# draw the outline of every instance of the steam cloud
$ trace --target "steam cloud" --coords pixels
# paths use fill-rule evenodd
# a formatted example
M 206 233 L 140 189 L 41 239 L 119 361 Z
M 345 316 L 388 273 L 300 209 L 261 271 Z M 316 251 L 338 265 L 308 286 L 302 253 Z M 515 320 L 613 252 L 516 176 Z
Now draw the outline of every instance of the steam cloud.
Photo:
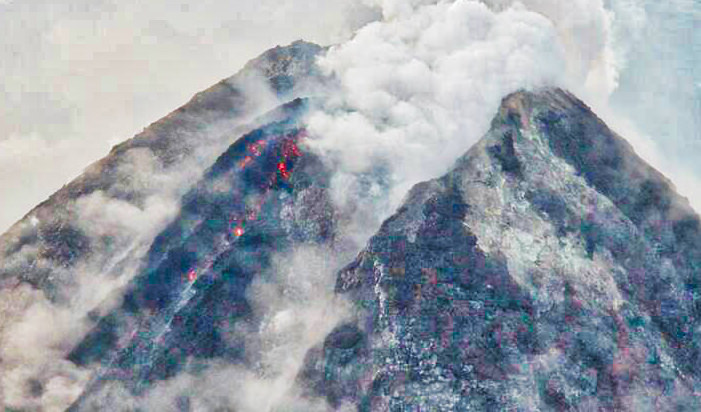
M 556 0 L 426 1 L 405 1 L 385 0 L 372 2 L 383 10 L 384 21 L 371 23 L 359 30 L 351 40 L 333 48 L 321 61 L 322 68 L 339 79 L 342 91 L 324 107 L 309 117 L 310 130 L 318 138 L 310 144 L 338 167 L 336 199 L 342 205 L 349 199 L 375 197 L 369 204 L 378 208 L 378 222 L 394 210 L 407 190 L 417 182 L 439 176 L 486 131 L 501 99 L 507 94 L 522 88 L 531 89 L 546 85 L 564 87 L 585 99 L 604 120 L 630 140 L 643 158 L 672 178 L 697 209 L 701 209 L 701 200 L 692 188 L 701 186 L 701 181 L 688 169 L 681 168 L 660 150 L 654 140 L 638 131 L 633 120 L 620 116 L 621 110 L 608 102 L 618 87 L 621 73 L 628 65 L 629 37 L 639 36 L 646 15 L 644 8 L 628 1 L 612 2 L 608 9 L 602 0 L 579 0 L 565 3 Z M 389 182 L 378 179 L 368 185 L 364 176 L 379 164 L 390 170 Z M 385 186 L 388 194 L 384 202 L 377 200 L 379 188 Z
M 359 248 L 414 184 L 440 175 L 485 132 L 503 96 L 518 89 L 561 85 L 585 99 L 603 119 L 633 143 L 640 155 L 673 179 L 687 197 L 701 182 L 686 166 L 674 164 L 653 138 L 638 131 L 640 111 L 628 111 L 620 104 L 631 91 L 622 83 L 650 20 L 646 7 L 632 1 L 579 0 L 564 2 L 557 0 L 493 0 L 487 1 L 363 0 L 364 9 L 350 0 L 335 2 L 286 2 L 281 10 L 278 3 L 265 2 L 263 9 L 238 11 L 256 18 L 274 8 L 276 17 L 324 4 L 323 13 L 346 30 L 373 18 L 377 9 L 383 18 L 359 29 L 352 38 L 332 48 L 319 64 L 339 81 L 339 90 L 307 119 L 314 138 L 309 144 L 335 168 L 333 194 L 338 207 L 352 214 L 344 232 Z M 132 177 L 129 188 L 149 195 L 140 208 L 98 192 L 77 202 L 81 225 L 93 238 L 115 233 L 122 253 L 110 261 L 88 261 L 78 267 L 66 306 L 57 307 L 26 286 L 0 289 L 0 341 L 2 400 L 7 405 L 61 411 L 80 393 L 91 372 L 59 361 L 90 326 L 83 316 L 109 298 L 119 299 L 119 289 L 130 279 L 154 235 L 176 214 L 183 182 L 192 182 L 196 176 L 164 173 L 148 152 L 134 152 L 123 173 Z M 194 410 L 226 405 L 245 411 L 273 410 L 283 405 L 296 405 L 303 410 L 325 410 L 323 401 L 302 399 L 293 383 L 307 349 L 318 343 L 346 314 L 343 304 L 333 298 L 333 275 L 346 256 L 328 262 L 328 251 L 302 248 L 278 259 L 285 261 L 250 287 L 249 296 L 264 324 L 249 336 L 264 372 L 214 363 L 205 377 L 183 374 L 160 384 L 143 399 L 123 399 L 156 410 L 170 410 L 178 401 L 178 394 L 190 394 Z M 0 129 L 13 136 L 0 140 L 0 174 L 39 173 L 12 160 L 32 155 L 44 159 L 53 153 L 59 164 L 87 140 L 78 138 L 47 144 L 45 129 L 27 130 L 0 120 Z M 212 26 L 208 21 L 192 22 L 189 13 L 163 26 L 148 19 L 134 23 L 143 29 L 144 38 L 165 39 L 164 33 L 176 26 L 173 40 L 217 43 L 230 29 L 218 15 L 216 29 L 197 34 L 199 26 Z M 119 44 L 138 43 L 135 60 L 151 49 L 124 32 L 119 11 L 106 20 L 108 29 L 119 35 L 105 45 L 102 37 L 80 49 L 62 51 L 78 54 L 68 60 L 88 60 L 101 53 L 119 53 Z M 50 32 L 57 44 L 67 45 L 94 28 L 84 25 L 57 24 Z M 80 101 L 79 97 L 44 112 L 46 125 L 65 117 Z M 122 136 L 163 113 L 165 106 L 136 117 L 129 130 L 110 126 L 109 131 Z M 182 71 L 158 80 L 164 70 L 148 68 L 146 82 L 181 84 Z M 329 27 L 306 33 L 324 42 L 344 40 L 348 32 L 331 33 Z M 206 86 L 187 76 L 187 84 L 165 101 L 183 101 L 192 90 Z M 305 23 L 283 28 L 281 38 L 296 39 Z M 97 141 L 80 165 L 107 147 Z M 359 7 L 349 23 L 338 16 L 352 6 Z M 19 192 L 17 185 L 0 182 L 1 193 Z M 33 95 L 45 94 L 49 80 L 42 78 Z M 41 262 L 35 250 L 26 249 L 21 256 Z M 267 39 L 245 45 L 257 54 Z M 26 397 L 33 385 L 44 391 L 40 397 Z M 118 266 L 121 276 L 96 276 Z M 88 124 L 82 135 L 99 130 L 102 125 Z M 203 166 L 212 154 L 200 153 L 195 156 Z M 252 82 L 251 93 L 271 97 Z M 164 3 L 151 6 L 151 16 L 163 11 Z M 36 187 L 32 205 L 48 188 Z M 231 67 L 223 67 L 212 76 L 228 76 Z M 167 59 L 182 61 L 182 55 L 172 50 Z M 7 96 L 15 96 L 26 83 L 20 82 Z M 691 198 L 693 205 L 701 211 L 701 198 Z M 686 2 L 677 0 L 674 6 L 684 10 Z M 67 175 L 47 186 L 57 187 Z M 27 124 L 25 114 L 13 116 Z M 274 100 L 266 100 L 260 107 L 273 105 Z M 202 64 L 212 67 L 210 55 Z M 129 69 L 138 74 L 138 65 Z
M 361 178 L 379 163 L 390 170 L 389 182 L 373 182 L 376 194 L 384 185 L 388 196 L 385 202 L 368 202 L 382 208 L 376 215 L 379 222 L 395 209 L 404 194 L 414 184 L 440 175 L 485 132 L 503 96 L 518 89 L 552 85 L 583 82 L 592 70 L 598 69 L 595 59 L 583 59 L 573 67 L 567 57 L 567 46 L 553 21 L 519 3 L 512 5 L 489 5 L 476 1 L 460 1 L 431 4 L 386 1 L 381 4 L 385 21 L 368 24 L 350 41 L 332 49 L 321 62 L 322 67 L 339 79 L 342 91 L 326 107 L 309 117 L 310 131 L 319 138 L 311 142 L 312 146 L 337 165 L 338 201 L 349 185 L 360 195 L 366 192 Z M 580 56 L 597 55 L 593 51 L 581 51 Z M 598 35 L 594 26 L 592 36 Z M 600 56 L 605 51 L 601 44 Z
M 167 168 L 149 148 L 132 148 L 122 154 L 111 174 L 115 182 L 105 189 L 84 195 L 63 205 L 67 210 L 46 210 L 40 206 L 31 216 L 12 228 L 10 233 L 16 241 L 23 238 L 41 238 L 48 222 L 58 219 L 61 225 L 77 229 L 89 240 L 91 250 L 69 268 L 65 268 L 44 257 L 35 243 L 27 243 L 1 263 L 5 271 L 22 274 L 28 268 L 35 272 L 51 273 L 49 281 L 55 282 L 53 299 L 12 277 L 2 280 L 0 314 L 0 405 L 21 409 L 65 410 L 82 391 L 93 371 L 63 360 L 70 351 L 94 325 L 88 314 L 104 315 L 120 302 L 123 289 L 141 268 L 141 263 L 153 240 L 178 213 L 180 197 L 200 178 L 201 174 L 234 139 L 255 125 L 254 119 L 281 103 L 258 73 L 250 73 L 239 86 L 248 99 L 242 117 L 215 119 L 198 133 L 177 135 L 178 144 L 190 143 L 193 148 L 175 165 Z M 99 175 L 99 165 L 93 165 L 85 172 Z

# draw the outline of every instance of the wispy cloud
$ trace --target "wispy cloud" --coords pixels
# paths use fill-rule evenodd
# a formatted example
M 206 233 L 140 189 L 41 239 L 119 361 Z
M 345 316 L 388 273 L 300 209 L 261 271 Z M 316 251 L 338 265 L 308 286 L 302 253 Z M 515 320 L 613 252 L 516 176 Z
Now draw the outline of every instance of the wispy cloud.
M 353 28 L 374 16 L 352 0 L 323 1 L 319 0 L 267 0 L 256 2 L 208 1 L 156 2 L 72 0 L 60 3 L 30 0 L 0 3 L 0 106 L 3 110 L 0 127 L 0 233 L 30 209 L 77 175 L 91 162 L 107 154 L 109 147 L 128 138 L 184 103 L 194 94 L 233 74 L 249 60 L 267 49 L 303 38 L 325 44 L 341 41 L 347 37 Z M 9 160 L 4 153 L 16 153 L 20 154 Z

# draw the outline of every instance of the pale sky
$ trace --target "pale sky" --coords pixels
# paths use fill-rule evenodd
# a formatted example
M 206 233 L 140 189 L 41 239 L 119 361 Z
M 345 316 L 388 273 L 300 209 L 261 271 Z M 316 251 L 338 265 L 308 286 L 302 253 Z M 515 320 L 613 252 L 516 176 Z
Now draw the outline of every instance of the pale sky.
M 4 231 L 37 204 L 75 177 L 92 162 L 106 155 L 113 145 L 127 139 L 188 101 L 194 94 L 235 73 L 248 61 L 270 48 L 300 39 L 328 44 L 348 38 L 351 28 L 368 17 L 367 12 L 348 0 L 167 1 L 163 0 L 69 0 L 60 2 L 41 0 L 0 0 L 0 190 L 0 232 Z
M 337 43 L 348 39 L 353 29 L 374 17 L 362 3 L 383 3 L 376 0 L 260 0 L 255 1 L 76 0 L 56 1 L 36 0 L 0 0 L 0 233 L 80 172 L 89 164 L 107 154 L 112 145 L 129 138 L 190 99 L 193 94 L 236 72 L 244 63 L 269 48 L 302 39 L 324 44 Z M 592 0 L 606 5 L 616 15 L 613 28 L 621 58 L 618 89 L 610 96 L 611 117 L 657 143 L 650 149 L 675 171 L 672 177 L 688 196 L 701 177 L 701 72 L 701 30 L 694 30 L 701 20 L 700 4 L 692 0 L 672 0 L 665 2 L 649 0 Z

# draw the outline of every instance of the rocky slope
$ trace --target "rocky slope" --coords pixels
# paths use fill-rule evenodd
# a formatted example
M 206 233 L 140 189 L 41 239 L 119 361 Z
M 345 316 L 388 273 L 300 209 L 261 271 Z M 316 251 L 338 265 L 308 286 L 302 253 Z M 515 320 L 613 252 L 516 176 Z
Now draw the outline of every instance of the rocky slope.
M 315 65 L 315 57 L 324 50 L 316 45 L 299 41 L 285 47 L 274 48 L 248 63 L 239 73 L 194 96 L 190 102 L 147 128 L 135 137 L 113 148 L 109 155 L 87 168 L 84 173 L 34 209 L 0 237 L 0 405 L 37 408 L 56 397 L 47 388 L 59 385 L 62 398 L 70 399 L 90 373 L 69 361 L 56 361 L 71 352 L 72 360 L 78 359 L 83 346 L 73 349 L 100 318 L 108 314 L 134 275 L 156 264 L 155 252 L 174 229 L 166 227 L 181 214 L 200 213 L 198 203 L 185 196 L 220 156 L 237 156 L 251 136 L 269 134 L 263 127 L 284 128 L 304 105 L 300 100 L 280 108 L 280 104 L 317 93 L 326 84 Z M 155 237 L 164 230 L 165 234 L 151 247 Z M 227 148 L 236 140 L 240 145 L 227 152 Z M 219 167 L 227 162 L 220 159 Z
M 555 88 L 506 96 L 486 136 L 461 157 L 446 176 L 414 186 L 399 210 L 385 222 L 357 257 L 346 247 L 345 216 L 331 201 L 329 165 L 306 146 L 304 116 L 314 100 L 304 98 L 334 86 L 318 72 L 314 59 L 324 49 L 306 42 L 271 50 L 122 145 L 27 215 L 0 239 L 0 405 L 35 411 L 49 403 L 80 410 L 287 410 L 278 393 L 302 389 L 293 398 L 306 401 L 295 409 L 420 410 L 698 410 L 699 405 L 701 232 L 699 218 L 668 180 L 636 156 L 631 146 L 612 131 L 573 95 Z M 236 391 L 250 381 L 272 383 L 246 404 Z M 325 279 L 337 280 L 335 299 L 327 300 Z M 351 303 L 350 316 L 317 316 L 343 307 Z M 67 385 L 59 402 L 55 389 Z
M 335 408 L 351 403 L 361 410 L 631 410 L 699 410 L 701 328 L 701 236 L 699 218 L 668 180 L 635 155 L 630 145 L 605 126 L 582 102 L 560 89 L 533 93 L 521 91 L 506 98 L 487 135 L 457 162 L 453 170 L 442 178 L 416 185 L 399 211 L 385 222 L 356 260 L 340 273 L 336 290 L 356 303 L 356 320 L 339 327 L 308 355 L 307 368 L 299 380 L 310 385 L 310 394 L 324 395 Z
M 98 325 L 67 357 L 80 366 L 99 362 L 102 366 L 72 410 L 97 410 L 125 397 L 124 392 L 141 395 L 156 381 L 172 378 L 184 369 L 206 369 L 206 360 L 217 359 L 232 365 L 256 362 L 255 349 L 247 338 L 255 333 L 265 319 L 254 310 L 247 294 L 251 282 L 272 270 L 272 259 L 299 247 L 312 246 L 333 248 L 335 229 L 334 211 L 326 190 L 329 174 L 318 158 L 300 145 L 306 134 L 298 121 L 307 104 L 300 99 L 283 107 L 284 119 L 256 130 L 235 142 L 217 161 L 190 193 L 186 194 L 179 217 L 156 238 L 148 255 L 146 269 L 133 280 L 120 307 L 102 319 Z
M 98 194 L 109 200 L 122 201 L 141 209 L 147 208 L 147 198 L 156 196 L 167 198 L 181 196 L 229 145 L 246 132 L 276 119 L 277 114 L 271 113 L 268 118 L 255 119 L 279 104 L 312 93 L 314 88 L 322 87 L 323 83 L 313 60 L 323 50 L 320 46 L 299 41 L 289 46 L 272 49 L 250 62 L 237 74 L 194 96 L 190 102 L 147 128 L 135 137 L 114 147 L 108 156 L 87 168 L 83 174 L 57 192 L 37 207 L 0 237 L 0 280 L 5 284 L 13 284 L 18 281 L 28 283 L 52 296 L 56 291 L 54 285 L 65 281 L 65 269 L 73 267 L 90 255 L 106 255 L 115 253 L 104 250 L 104 243 L 112 243 L 110 239 L 93 239 L 85 228 L 81 228 L 81 201 Z

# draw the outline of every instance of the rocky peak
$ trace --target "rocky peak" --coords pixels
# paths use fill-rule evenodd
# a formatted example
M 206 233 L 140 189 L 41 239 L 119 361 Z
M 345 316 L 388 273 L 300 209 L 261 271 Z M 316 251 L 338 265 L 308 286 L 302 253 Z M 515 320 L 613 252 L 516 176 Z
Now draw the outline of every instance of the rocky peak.
M 383 410 L 697 410 L 701 374 L 701 225 L 698 216 L 670 182 L 636 155 L 632 147 L 603 123 L 583 102 L 561 88 L 517 92 L 505 97 L 487 133 L 442 177 L 418 184 L 351 263 L 337 274 L 335 303 L 346 300 L 353 305 L 351 320 L 339 325 L 308 353 L 298 380 L 310 398 L 323 397 L 333 409 Z M 98 410 L 124 396 L 136 406 L 151 389 L 184 373 L 195 379 L 212 365 L 243 367 L 252 376 L 265 375 L 276 368 L 261 369 L 261 348 L 271 344 L 265 331 L 269 316 L 254 311 L 249 287 L 276 270 L 277 259 L 298 248 L 310 248 L 340 260 L 345 254 L 339 222 L 344 218 L 330 199 L 328 166 L 304 145 L 306 100 L 296 97 L 314 95 L 327 81 L 314 62 L 324 48 L 301 41 L 267 52 L 123 144 L 31 212 L 0 239 L 0 318 L 12 320 L 0 328 L 0 348 L 18 346 L 9 330 L 21 324 L 30 308 L 69 315 L 77 326 L 75 336 L 52 336 L 50 356 L 10 358 L 0 351 L 0 376 L 27 382 L 26 405 L 34 405 L 52 379 L 91 374 L 78 385 L 83 391 L 72 410 Z M 293 276 L 280 280 L 280 300 L 306 287 Z M 178 393 L 172 406 L 188 410 L 193 390 Z M 101 290 L 123 291 L 118 302 L 106 307 Z M 263 116 L 271 94 L 280 107 Z M 71 293 L 92 298 L 74 308 Z
M 54 300 L 71 280 L 70 269 L 84 263 L 99 273 L 111 258 L 129 253 L 128 248 L 135 249 L 135 243 L 141 243 L 140 234 L 121 231 L 98 236 L 88 230 L 99 225 L 87 221 L 82 210 L 85 203 L 115 203 L 120 208 L 137 208 L 146 214 L 149 203 L 177 201 L 226 148 L 243 134 L 279 119 L 279 113 L 274 111 L 265 116 L 269 102 L 261 102 L 262 88 L 269 87 L 283 104 L 308 93 L 300 86 L 316 74 L 315 57 L 324 49 L 311 43 L 298 41 L 288 46 L 275 48 L 254 59 L 238 73 L 197 94 L 186 104 L 130 139 L 114 147 L 109 155 L 88 167 L 85 172 L 35 208 L 0 237 L 0 284 L 15 286 L 23 282 L 45 291 Z M 102 222 L 111 218 L 98 213 L 97 219 Z M 98 257 L 102 262 L 91 262 L 92 257 Z
M 278 46 L 265 52 L 263 55 L 247 63 L 242 72 L 256 71 L 269 79 L 275 91 L 280 94 L 285 94 L 292 90 L 294 86 L 305 79 L 313 77 L 316 82 L 320 73 L 316 65 L 316 58 L 325 50 L 321 46 L 301 40 L 298 40 L 285 47 Z
M 700 376 L 701 292 L 698 287 L 701 268 L 699 218 L 667 180 L 638 157 L 626 142 L 606 127 L 583 103 L 565 91 L 556 89 L 518 93 L 506 97 L 486 136 L 457 161 L 454 169 L 443 177 L 416 186 L 396 214 L 387 220 L 355 261 L 339 274 L 337 290 L 357 304 L 357 319 L 331 334 L 322 348 L 309 354 L 309 369 L 302 375 L 336 407 L 349 402 L 369 410 L 420 409 L 455 410 L 553 410 L 574 409 L 643 410 L 653 404 L 688 410 L 699 408 L 695 395 Z M 336 333 L 355 336 L 352 340 L 337 338 Z

